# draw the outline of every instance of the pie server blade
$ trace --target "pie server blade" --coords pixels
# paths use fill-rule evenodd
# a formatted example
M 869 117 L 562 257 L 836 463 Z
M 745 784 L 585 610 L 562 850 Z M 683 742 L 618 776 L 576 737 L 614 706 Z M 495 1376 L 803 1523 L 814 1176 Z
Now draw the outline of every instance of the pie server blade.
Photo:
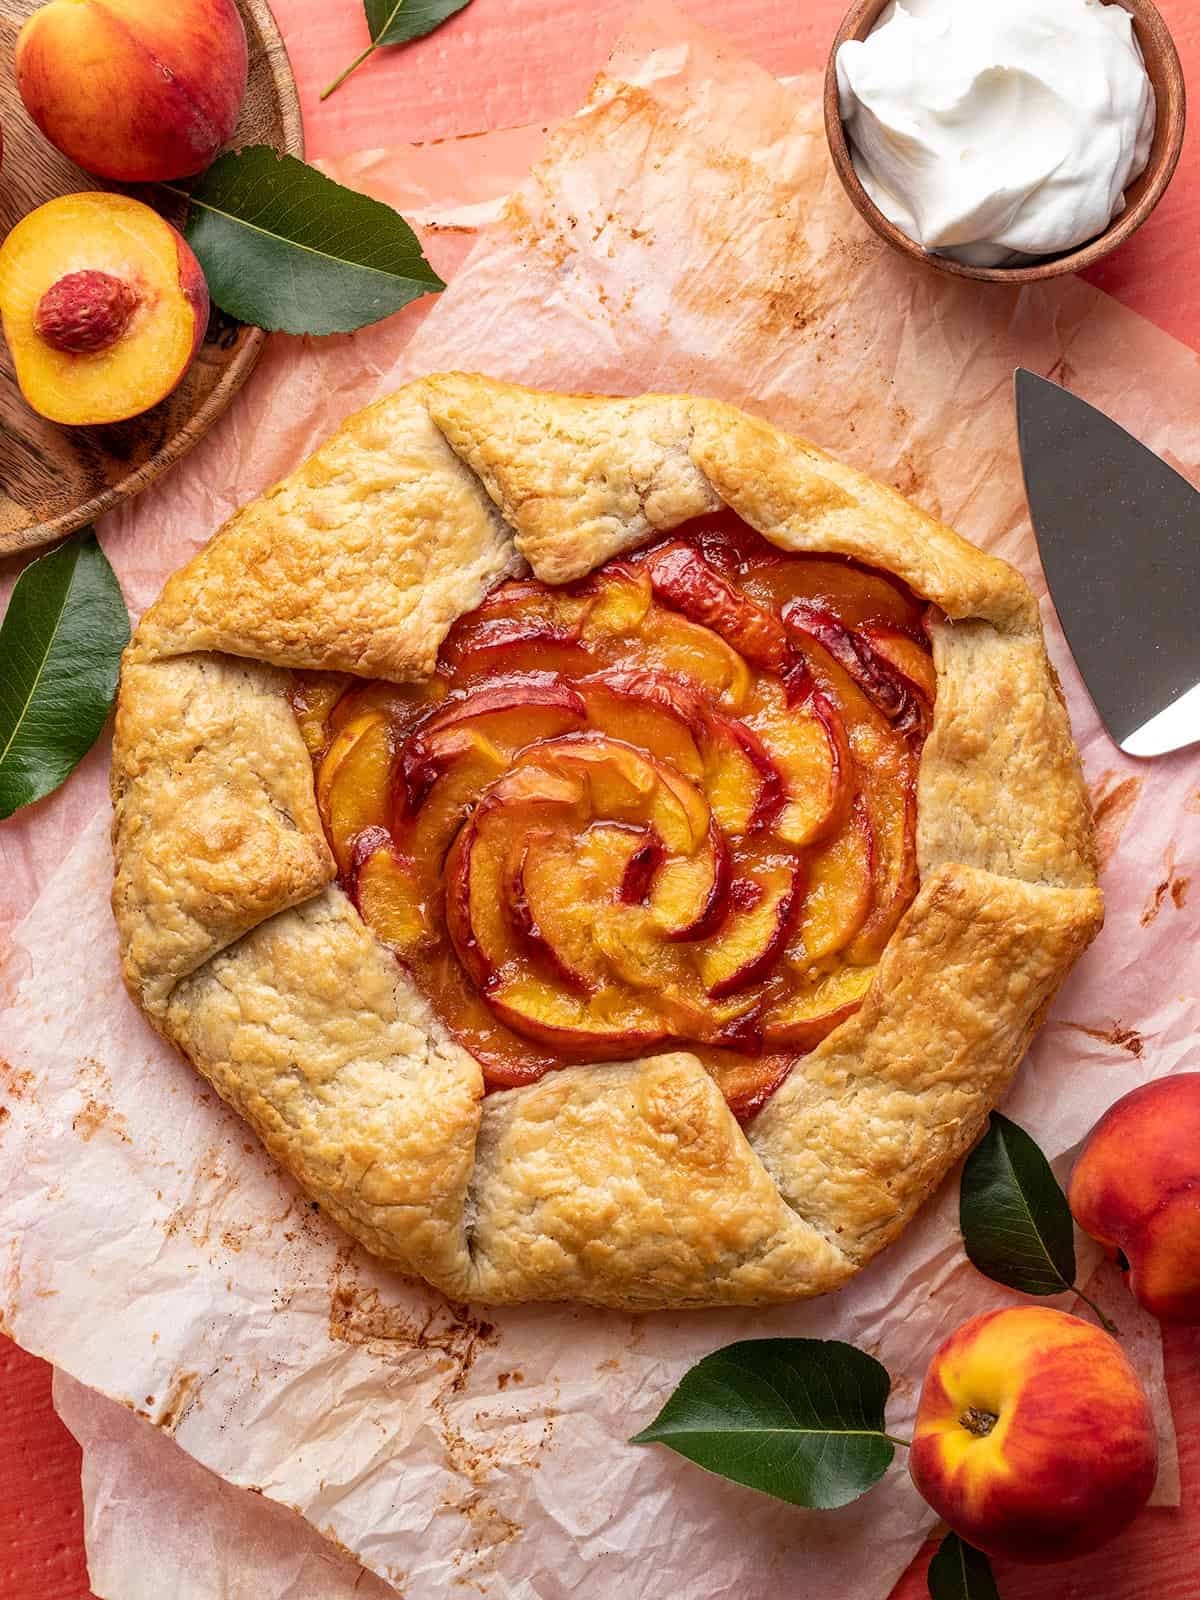
M 1106 728 L 1123 751 L 1138 757 L 1161 755 L 1200 740 L 1200 493 L 1148 448 L 1077 395 L 1026 370 L 1016 370 L 1018 432 L 1027 496 L 1047 583 L 1075 659 Z

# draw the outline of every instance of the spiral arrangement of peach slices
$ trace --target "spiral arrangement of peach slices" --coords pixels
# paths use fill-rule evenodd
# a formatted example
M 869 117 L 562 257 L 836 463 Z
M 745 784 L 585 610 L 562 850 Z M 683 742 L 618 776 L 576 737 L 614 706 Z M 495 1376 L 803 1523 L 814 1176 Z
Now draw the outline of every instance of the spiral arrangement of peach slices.
M 729 516 L 702 521 L 569 587 L 506 581 L 449 631 L 431 680 L 404 686 L 318 674 L 298 677 L 293 701 L 315 763 L 318 802 L 343 883 L 369 925 L 411 971 L 449 1029 L 480 1061 L 489 1088 L 521 1085 L 569 1062 L 628 1058 L 666 1047 L 695 1048 L 743 1120 L 762 1106 L 796 1060 L 862 1004 L 879 954 L 916 891 L 916 772 L 936 685 L 921 603 L 894 579 L 835 557 L 790 557 Z

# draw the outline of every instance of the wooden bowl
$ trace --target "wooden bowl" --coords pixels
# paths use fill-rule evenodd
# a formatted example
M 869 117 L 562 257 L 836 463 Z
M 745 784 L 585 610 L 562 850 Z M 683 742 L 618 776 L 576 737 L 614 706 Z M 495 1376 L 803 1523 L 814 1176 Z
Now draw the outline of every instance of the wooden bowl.
M 117 424 L 70 428 L 40 418 L 22 399 L 7 348 L 0 338 L 0 556 L 53 543 L 140 490 L 186 453 L 221 415 L 255 365 L 267 336 L 260 330 L 237 323 L 213 307 L 205 340 L 183 381 L 167 398 L 142 415 Z M 86 190 L 121 190 L 153 205 L 178 226 L 186 207 L 153 186 L 122 186 L 89 176 L 51 146 L 28 117 L 17 92 L 11 65 L 16 34 L 41 0 L 0 0 L 0 117 L 4 133 L 3 171 L 0 175 L 0 237 L 31 209 L 58 195 Z M 247 96 L 232 146 L 263 142 L 300 157 L 304 151 L 299 101 L 286 50 L 266 0 L 238 0 L 250 46 Z
M 1151 0 L 1112 0 L 1130 12 L 1157 100 L 1157 124 L 1149 162 L 1144 172 L 1125 190 L 1126 208 L 1100 236 L 1074 249 L 1024 265 L 1008 267 L 974 267 L 927 250 L 888 220 L 870 198 L 855 171 L 840 111 L 836 66 L 837 53 L 845 41 L 866 39 L 890 0 L 855 0 L 838 31 L 829 58 L 825 77 L 824 110 L 826 132 L 835 169 L 851 201 L 876 234 L 905 254 L 954 276 L 1012 285 L 1037 282 L 1090 267 L 1126 242 L 1149 217 L 1171 181 L 1180 157 L 1186 122 L 1186 92 L 1179 56 L 1167 26 Z

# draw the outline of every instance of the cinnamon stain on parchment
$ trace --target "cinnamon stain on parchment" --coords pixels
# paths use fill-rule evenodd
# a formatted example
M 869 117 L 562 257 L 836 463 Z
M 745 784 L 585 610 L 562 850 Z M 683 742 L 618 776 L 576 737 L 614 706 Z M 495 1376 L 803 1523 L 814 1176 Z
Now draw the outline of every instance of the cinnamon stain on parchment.
M 483 1443 L 468 1436 L 458 1418 L 474 1365 L 483 1352 L 499 1346 L 498 1328 L 469 1307 L 441 1299 L 418 1311 L 385 1302 L 376 1287 L 358 1281 L 355 1246 L 341 1248 L 331 1277 L 328 1332 L 332 1341 L 366 1348 L 378 1361 L 422 1377 L 432 1368 L 439 1382 L 430 1403 L 446 1466 L 462 1486 L 447 1496 L 438 1508 L 461 1516 L 466 1526 L 463 1541 L 453 1560 L 456 1567 L 471 1564 L 455 1581 L 478 1589 L 482 1562 L 493 1562 L 500 1551 L 523 1534 L 523 1525 L 504 1511 L 492 1487 L 495 1475 L 512 1469 L 535 1470 L 553 1435 L 558 1412 L 545 1408 L 541 1436 L 535 1440 L 504 1437 L 497 1442 Z M 498 1390 L 523 1382 L 524 1372 L 512 1368 L 497 1379 Z
M 0 1057 L 0 1090 L 8 1099 L 19 1102 L 27 1101 L 36 1102 L 35 1090 L 36 1081 L 33 1073 L 26 1069 L 18 1069 L 5 1059 Z
M 1090 796 L 1095 827 L 1098 864 L 1101 870 L 1106 869 L 1115 857 L 1122 836 L 1140 797 L 1144 779 L 1137 776 L 1120 777 L 1116 769 L 1108 769 L 1092 786 Z
M 88 1057 L 81 1061 L 75 1075 L 76 1084 L 83 1099 L 81 1107 L 72 1119 L 72 1128 L 82 1142 L 88 1143 L 102 1129 L 106 1129 L 116 1138 L 125 1143 L 131 1142 L 126 1119 L 111 1103 L 112 1089 L 111 1076 L 103 1064 L 94 1058 Z
M 1136 1028 L 1130 1027 L 1116 1019 L 1108 1028 L 1099 1028 L 1069 1021 L 1064 1021 L 1057 1025 L 1076 1031 L 1110 1046 L 1124 1050 L 1136 1058 L 1141 1059 L 1145 1048 L 1145 1038 Z
M 173 1435 L 187 1415 L 199 1401 L 200 1374 L 194 1370 L 185 1370 L 173 1376 L 159 1414 L 153 1419 L 158 1427 L 167 1434 Z
M 1178 875 L 1174 844 L 1169 844 L 1164 854 L 1164 876 L 1156 885 L 1143 910 L 1140 921 L 1142 927 L 1147 927 L 1155 921 L 1164 905 L 1170 904 L 1180 911 L 1186 906 L 1191 881 L 1189 877 Z

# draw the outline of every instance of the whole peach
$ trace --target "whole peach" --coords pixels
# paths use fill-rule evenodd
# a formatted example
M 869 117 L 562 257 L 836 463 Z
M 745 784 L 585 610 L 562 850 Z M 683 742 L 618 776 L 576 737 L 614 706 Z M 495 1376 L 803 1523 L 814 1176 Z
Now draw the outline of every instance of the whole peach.
M 1200 1324 L 1200 1072 L 1162 1078 L 1133 1090 L 1111 1106 L 1093 1129 L 1075 1166 L 1069 1188 L 1070 1208 L 1080 1227 L 1104 1245 L 1109 1254 L 1128 1261 L 1129 1287 L 1141 1306 L 1161 1318 Z
M 1132 1367 L 1113 1338 L 1092 1324 L 1051 1308 L 1030 1306 L 983 1314 L 962 1325 L 936 1352 L 924 1381 L 910 1458 L 911 1476 L 923 1497 L 965 1541 L 988 1554 L 1035 1562 L 1056 1561 L 1094 1549 L 1121 1532 L 1147 1500 L 1156 1476 L 1157 1442 L 1148 1400 Z
M 192 175 L 207 167 L 235 130 L 246 88 L 247 48 L 244 28 L 234 0 L 174 0 L 167 6 L 155 0 L 51 0 L 28 19 L 18 37 L 14 59 L 19 90 L 28 112 L 51 143 L 91 174 L 125 182 L 165 181 Z

